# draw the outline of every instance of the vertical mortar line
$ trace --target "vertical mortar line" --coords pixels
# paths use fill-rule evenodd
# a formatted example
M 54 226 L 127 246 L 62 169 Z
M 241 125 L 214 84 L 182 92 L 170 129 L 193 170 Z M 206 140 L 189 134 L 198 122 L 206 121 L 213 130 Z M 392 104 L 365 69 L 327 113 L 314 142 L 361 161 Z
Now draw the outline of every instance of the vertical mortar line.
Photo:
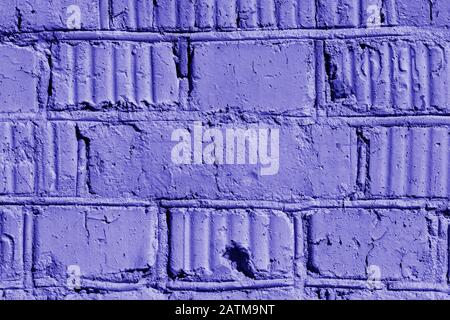
M 431 128 L 428 128 L 429 133 L 428 136 L 428 153 L 426 161 L 427 161 L 427 165 L 425 167 L 426 171 L 427 169 L 425 180 L 426 185 L 425 188 L 426 196 L 432 196 L 432 184 L 433 182 L 431 180 L 433 176 L 434 167 L 433 154 L 433 149 L 434 143 L 433 145 L 434 137 L 434 128 L 429 127 Z
M 111 42 L 112 58 L 112 64 L 111 73 L 113 84 L 112 88 L 113 94 L 112 92 L 113 99 L 113 103 L 118 103 L 119 101 L 118 92 L 117 73 L 117 49 L 115 44 Z
M 96 75 L 95 77 L 96 72 L 95 67 L 96 69 L 96 59 L 95 55 L 96 51 L 96 47 L 93 45 L 90 46 L 90 55 L 91 65 L 90 63 L 91 84 L 90 88 L 91 92 L 92 102 L 95 106 L 97 102 L 96 93 L 96 84 L 97 86 L 96 79 Z
M 78 82 L 77 70 L 79 66 L 78 63 L 78 45 L 74 45 L 73 48 L 73 66 L 72 70 L 73 72 L 74 86 L 73 91 L 74 89 L 74 105 L 77 106 L 79 102 Z
M 138 74 L 138 56 L 139 48 L 137 44 L 135 44 L 133 49 L 131 51 L 132 57 L 131 61 L 132 77 L 132 83 L 135 85 L 131 87 L 134 91 L 133 95 L 134 94 L 136 106 L 137 110 L 139 107 L 141 102 L 140 99 L 140 93 L 139 86 L 138 81 L 139 83 Z
M 389 197 L 393 196 L 392 188 L 393 182 L 393 172 L 395 172 L 395 168 L 392 167 L 394 166 L 393 159 L 393 154 L 392 149 L 394 144 L 393 137 L 393 127 L 389 127 L 386 129 L 387 131 L 386 147 L 388 160 L 387 163 L 387 185 L 386 192 L 387 196 Z
M 406 143 L 407 147 L 406 158 L 406 166 L 407 164 L 406 173 L 406 181 L 407 183 L 406 192 L 405 196 L 409 196 L 413 190 L 411 189 L 412 185 L 411 181 L 412 175 L 412 170 L 413 163 L 412 159 L 413 151 L 413 128 L 409 127 L 407 129 L 407 134 Z
M 427 93 L 427 101 L 425 101 L 429 104 L 425 106 L 432 110 L 432 99 L 431 95 L 432 95 L 434 91 L 433 88 L 434 88 L 433 84 L 432 73 L 432 63 L 431 58 L 432 60 L 432 55 L 430 47 L 426 44 L 425 45 L 426 56 L 427 74 L 427 78 L 428 86 L 424 86 L 427 90 L 426 95 Z
M 22 211 L 23 221 L 23 246 L 24 250 L 23 251 L 24 285 L 25 288 L 31 288 L 33 285 L 32 277 L 33 257 L 33 211 L 26 209 Z
M 39 146 L 39 140 L 36 138 L 38 134 L 38 129 L 36 124 L 32 123 L 31 122 L 32 128 L 32 136 L 35 156 L 33 160 L 34 174 L 34 189 L 32 193 L 36 196 L 39 192 L 39 175 L 40 177 L 39 170 L 39 161 L 41 158 L 41 154 Z
M 56 123 L 52 123 L 51 126 L 53 133 L 53 155 L 55 171 L 55 191 L 59 191 L 60 187 L 59 182 L 60 171 L 59 160 L 59 143 L 58 124 Z
M 155 52 L 154 54 L 155 48 L 155 44 L 152 44 L 149 48 L 150 52 L 149 56 L 150 60 L 150 86 L 152 102 L 155 106 L 157 104 L 156 97 L 156 93 L 155 77 L 155 62 L 154 64 L 155 58 Z
M 316 97 L 315 106 L 315 117 L 317 122 L 320 117 L 320 108 L 327 108 L 326 103 L 326 90 L 325 86 L 326 80 L 326 76 L 324 63 L 325 51 L 325 41 L 321 40 L 317 40 L 312 43 L 315 47 L 315 88 L 316 92 L 315 93 Z M 329 110 L 324 110 L 326 114 Z
M 12 123 L 11 123 L 9 127 L 10 139 L 11 150 L 13 154 L 13 157 L 11 165 L 12 183 L 12 188 L 11 193 L 16 193 L 17 183 L 17 170 L 18 172 L 17 163 L 17 156 L 15 151 L 16 149 L 16 125 Z

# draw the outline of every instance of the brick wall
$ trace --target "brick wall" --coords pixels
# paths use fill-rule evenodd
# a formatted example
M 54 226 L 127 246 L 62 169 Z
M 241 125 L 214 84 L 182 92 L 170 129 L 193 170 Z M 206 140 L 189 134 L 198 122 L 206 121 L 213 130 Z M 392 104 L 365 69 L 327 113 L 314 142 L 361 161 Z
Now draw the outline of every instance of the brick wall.
M 448 298 L 450 102 L 450 7 L 447 0 L 102 0 L 17 0 L 0 3 L 0 299 L 183 299 L 415 299 Z M 177 164 L 170 158 L 175 143 L 170 137 L 176 129 L 192 129 L 195 123 L 220 132 L 230 128 L 268 128 L 279 131 L 279 167 L 276 174 L 260 175 L 260 164 Z

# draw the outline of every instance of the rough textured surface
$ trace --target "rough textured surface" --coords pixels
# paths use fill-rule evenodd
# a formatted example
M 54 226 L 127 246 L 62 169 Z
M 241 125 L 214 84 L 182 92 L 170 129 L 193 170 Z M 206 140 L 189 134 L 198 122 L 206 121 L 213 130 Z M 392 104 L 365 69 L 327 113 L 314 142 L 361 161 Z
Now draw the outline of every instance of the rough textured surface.
M 450 53 L 450 6 L 448 0 L 107 0 L 94 1 L 16 0 L 0 3 L 0 299 L 448 299 L 450 291 L 448 272 L 449 259 Z

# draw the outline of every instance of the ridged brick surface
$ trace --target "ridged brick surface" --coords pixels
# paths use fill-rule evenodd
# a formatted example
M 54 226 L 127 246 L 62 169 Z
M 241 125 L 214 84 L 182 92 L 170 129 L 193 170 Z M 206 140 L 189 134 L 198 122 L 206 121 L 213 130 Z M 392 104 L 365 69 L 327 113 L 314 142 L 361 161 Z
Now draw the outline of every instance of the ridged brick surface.
M 17 0 L 0 3 L 0 299 L 449 299 L 449 204 L 450 48 L 449 44 L 450 8 L 448 0 L 117 0 L 84 1 Z M 187 137 L 188 155 L 178 161 L 177 137 Z M 231 134 L 246 133 L 240 141 Z

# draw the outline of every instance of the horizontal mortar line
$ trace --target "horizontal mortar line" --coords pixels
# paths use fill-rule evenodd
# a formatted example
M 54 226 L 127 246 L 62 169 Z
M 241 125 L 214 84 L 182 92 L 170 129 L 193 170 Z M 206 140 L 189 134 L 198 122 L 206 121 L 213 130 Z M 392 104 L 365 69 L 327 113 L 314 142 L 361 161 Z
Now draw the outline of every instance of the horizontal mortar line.
M 393 282 L 388 282 L 388 289 L 394 291 L 415 291 L 419 290 L 424 291 L 430 291 L 443 292 L 450 293 L 450 288 L 448 284 L 442 283 L 437 283 L 415 282 L 410 282 L 412 281 L 406 282 L 397 281 Z
M 339 279 L 325 278 L 307 278 L 305 282 L 305 287 L 331 288 L 339 288 L 362 289 L 371 289 L 373 285 L 377 285 L 376 289 L 381 290 L 386 289 L 394 291 L 426 291 L 449 292 L 449 287 L 448 284 L 420 282 L 404 282 L 401 280 L 392 281 L 394 280 L 381 281 L 377 284 L 373 284 L 371 281 L 365 280 Z
M 375 125 L 391 126 L 414 125 L 436 125 L 440 124 L 445 125 L 450 125 L 450 115 L 409 115 L 405 116 L 399 115 L 394 116 L 354 116 L 324 117 L 318 117 L 318 124 L 333 124 L 340 123 L 344 122 L 350 125 L 356 126 Z
M 323 278 L 314 278 L 308 277 L 305 281 L 305 287 L 332 288 L 338 288 L 361 289 L 367 289 L 371 288 L 372 282 L 370 283 L 366 280 L 343 279 Z M 381 282 L 377 288 L 379 290 L 380 290 L 386 287 L 385 283 Z
M 352 39 L 368 37 L 396 37 L 421 36 L 430 37 L 434 39 L 441 38 L 447 39 L 449 36 L 446 30 L 437 28 L 401 27 L 384 27 L 380 28 L 367 28 L 363 29 L 353 28 L 331 29 L 299 29 L 277 30 L 250 30 L 226 31 L 174 32 L 144 32 L 122 31 L 47 31 L 23 33 L 13 35 L 10 41 L 32 41 L 43 40 L 53 41 L 57 40 L 64 41 L 97 40 L 112 41 L 116 40 L 146 42 L 172 42 L 182 38 L 190 38 L 191 41 L 220 41 L 253 40 L 312 39 L 322 40 L 333 39 Z
M 115 199 L 110 199 L 106 198 L 102 199 L 93 199 L 70 197 L 24 197 L 0 196 L 0 205 L 55 205 L 62 206 L 69 205 L 73 205 L 100 206 L 156 206 L 156 202 L 141 200 Z
M 120 292 L 123 291 L 129 291 L 138 290 L 146 287 L 147 283 L 145 279 L 140 281 L 136 283 L 122 283 L 107 281 L 86 279 L 82 278 L 81 281 L 81 289 L 89 288 Z M 37 288 L 66 288 L 66 286 L 58 284 L 54 279 L 36 278 L 38 279 L 34 279 L 36 289 Z
M 121 198 L 109 199 L 111 198 L 96 199 L 69 197 L 26 197 L 0 196 L 0 205 L 51 205 L 64 206 L 68 205 L 89 206 L 157 206 L 158 202 L 162 207 L 169 208 L 206 208 L 229 209 L 271 209 L 289 212 L 294 211 L 300 211 L 324 208 L 390 208 L 409 209 L 432 208 L 446 208 L 448 205 L 448 199 L 375 199 L 353 200 L 313 199 L 296 200 L 296 202 L 268 201 L 264 200 L 222 200 L 202 199 L 182 200 L 154 199 L 153 201 L 145 200 L 132 200 Z
M 171 111 L 167 112 L 151 111 L 147 111 L 131 113 L 113 111 L 98 113 L 88 111 L 70 112 L 58 112 L 49 112 L 47 120 L 54 121 L 76 121 L 97 122 L 120 121 L 190 121 L 203 120 L 207 117 L 219 117 L 223 115 L 222 113 L 211 113 L 192 111 L 185 111 L 181 112 Z M 405 125 L 409 124 L 428 125 L 435 125 L 437 124 L 450 125 L 450 115 L 410 115 L 404 116 L 400 115 L 388 116 L 335 116 L 329 117 L 321 116 L 317 118 L 313 117 L 279 114 L 260 114 L 256 112 L 245 112 L 245 114 L 251 114 L 260 115 L 269 119 L 275 118 L 286 119 L 293 119 L 304 122 L 300 123 L 305 125 L 314 124 L 334 124 L 343 122 L 350 125 L 362 126 L 367 125 Z M 240 113 L 235 113 L 235 115 L 240 115 Z
M 258 280 L 241 282 L 237 281 L 223 282 L 192 282 L 172 281 L 167 284 L 167 288 L 173 290 L 205 291 L 224 290 L 249 289 L 260 289 L 282 287 L 287 287 L 294 286 L 294 279 L 272 279 L 270 280 Z
M 271 209 L 289 212 L 294 211 L 301 211 L 325 208 L 385 208 L 404 209 L 437 208 L 448 207 L 448 200 L 442 199 L 431 200 L 429 199 L 394 199 L 348 200 L 313 199 L 299 200 L 294 203 L 290 203 L 273 201 L 243 200 L 238 201 L 234 200 L 171 200 L 163 199 L 160 203 L 162 207 L 171 208 L 205 208 L 228 209 Z
M 182 111 L 145 111 L 128 113 L 128 112 L 117 111 L 103 112 L 81 111 L 70 111 L 66 112 L 52 111 L 48 113 L 47 120 L 54 121 L 79 121 L 96 122 L 119 121 L 186 121 L 190 121 L 205 120 L 205 117 L 220 117 L 225 115 L 225 113 L 217 112 Z M 272 114 L 253 112 L 244 112 L 248 115 L 257 115 L 266 118 L 291 118 L 297 121 L 304 121 L 304 124 L 311 124 L 315 123 L 315 118 L 313 117 L 278 114 Z M 238 116 L 244 113 L 239 113 L 227 112 L 227 116 L 231 114 Z

